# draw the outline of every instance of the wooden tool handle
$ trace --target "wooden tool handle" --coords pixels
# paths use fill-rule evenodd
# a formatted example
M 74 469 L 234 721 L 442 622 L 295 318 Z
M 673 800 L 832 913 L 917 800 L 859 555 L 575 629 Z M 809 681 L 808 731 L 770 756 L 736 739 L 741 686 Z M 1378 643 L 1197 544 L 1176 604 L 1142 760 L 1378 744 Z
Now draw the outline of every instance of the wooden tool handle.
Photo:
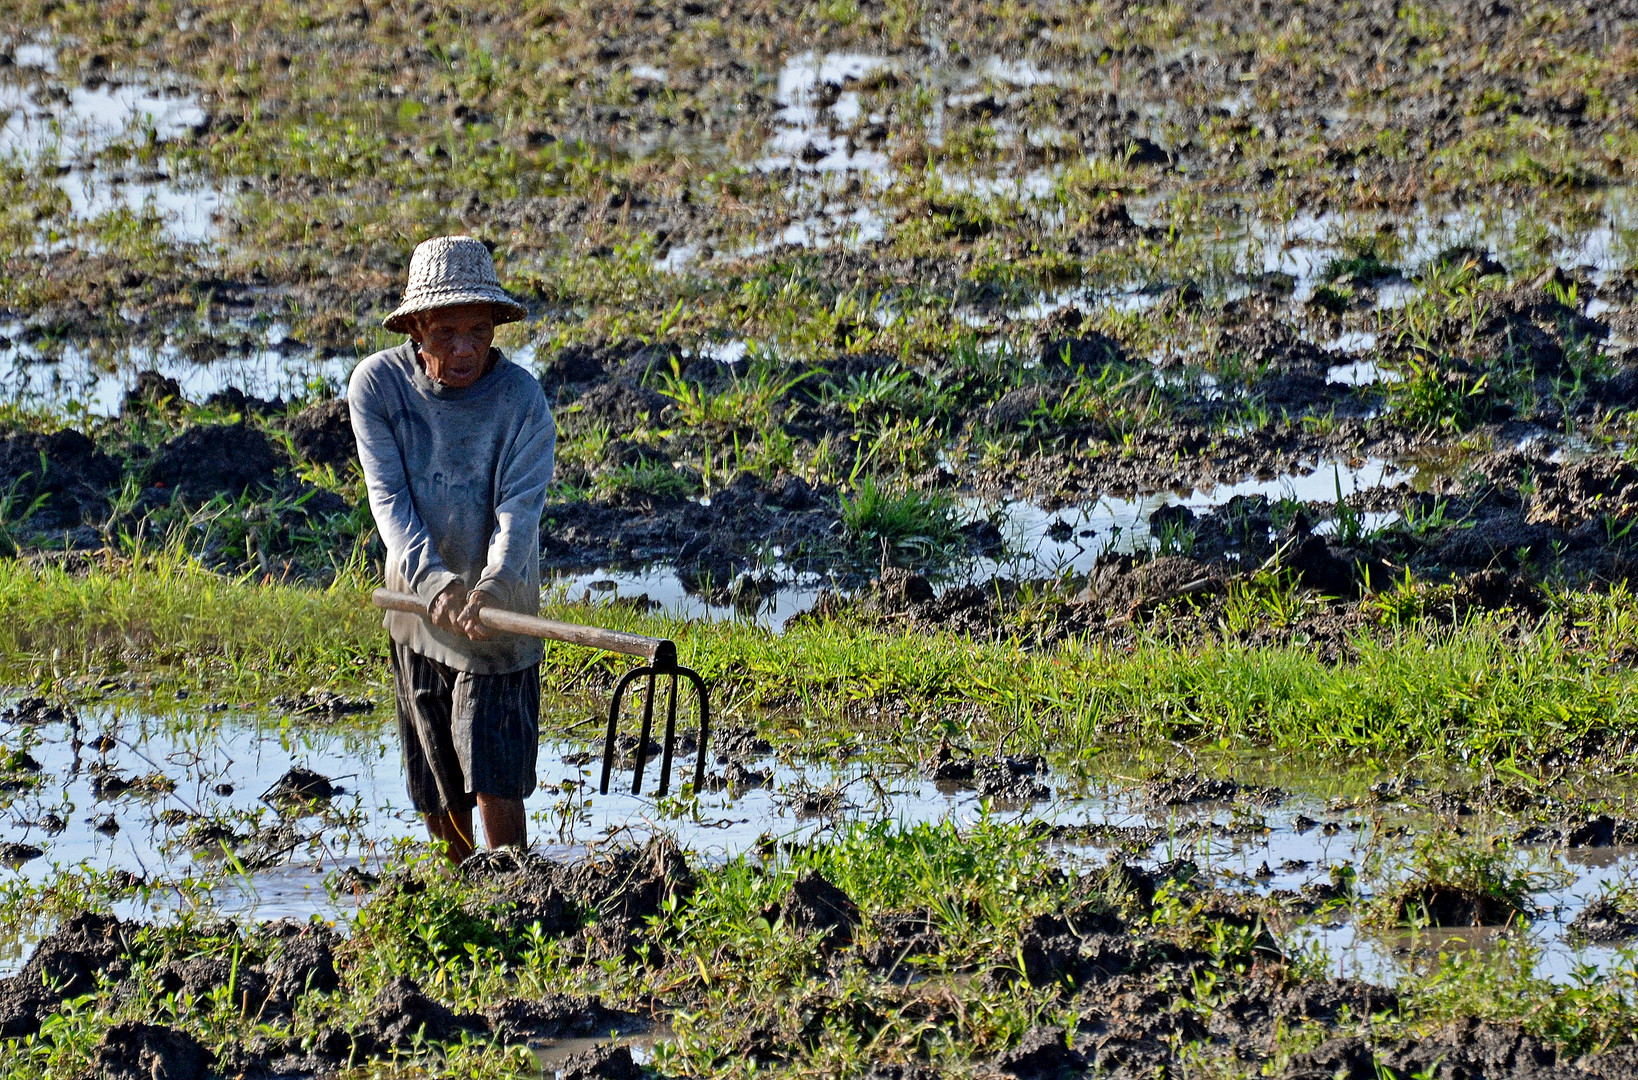
M 487 627 L 504 632 L 565 642 L 643 658 L 651 661 L 663 659 L 675 664 L 675 646 L 670 640 L 543 619 L 491 607 L 481 609 L 479 620 Z M 429 606 L 416 595 L 382 588 L 373 592 L 372 601 L 376 607 L 430 617 Z

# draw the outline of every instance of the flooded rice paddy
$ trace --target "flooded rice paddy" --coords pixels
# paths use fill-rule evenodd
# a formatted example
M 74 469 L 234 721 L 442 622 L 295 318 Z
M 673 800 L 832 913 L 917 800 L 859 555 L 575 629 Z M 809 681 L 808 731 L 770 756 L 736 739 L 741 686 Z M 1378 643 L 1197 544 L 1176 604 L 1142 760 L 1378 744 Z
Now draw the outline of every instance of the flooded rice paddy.
M 1479 786 L 1459 775 L 1418 778 L 1404 772 L 1320 766 L 1249 752 L 1113 746 L 1104 754 L 1064 761 L 1012 759 L 1013 781 L 985 792 L 970 767 L 939 770 L 913 756 L 923 748 L 845 740 L 818 756 L 777 750 L 744 727 L 719 732 L 706 792 L 684 803 L 631 795 L 629 761 L 623 758 L 608 795 L 597 794 L 600 735 L 541 744 L 536 793 L 526 801 L 536 851 L 569 862 L 597 844 L 668 834 L 708 865 L 778 845 L 825 844 L 827 835 L 851 822 L 1034 821 L 1049 832 L 1066 866 L 1092 868 L 1112 859 L 1175 867 L 1187 859 L 1200 884 L 1300 902 L 1278 930 L 1284 947 L 1298 953 L 1320 950 L 1334 975 L 1390 985 L 1430 950 L 1465 943 L 1480 949 L 1522 939 L 1540 951 L 1540 973 L 1558 979 L 1621 960 L 1623 943 L 1591 944 L 1568 929 L 1608 889 L 1634 885 L 1638 853 L 1621 830 L 1568 847 L 1539 840 L 1550 800 L 1524 800 L 1508 814 L 1484 803 Z M 13 772 L 0 799 L 7 893 L 69 874 L 123 882 L 122 916 L 165 920 L 196 911 L 252 919 L 343 919 L 423 828 L 407 801 L 399 766 L 396 729 L 381 711 L 333 722 L 179 702 L 173 708 L 82 706 L 65 717 L 7 725 L 4 750 L 31 763 L 26 772 Z M 1537 876 L 1527 899 L 1537 914 L 1512 925 L 1423 932 L 1359 928 L 1352 912 L 1368 908 L 1374 892 L 1414 872 L 1407 855 L 1418 836 L 1451 834 L 1518 841 L 1509 859 Z M 0 976 L 16 971 L 45 927 L 15 924 L 0 945 Z M 1595 788 L 1604 805 L 1626 807 L 1634 792 L 1605 780 Z M 651 791 L 659 768 L 651 761 L 644 776 Z M 692 770 L 691 754 L 677 763 L 679 778 Z M 600 732 L 600 716 L 576 726 Z

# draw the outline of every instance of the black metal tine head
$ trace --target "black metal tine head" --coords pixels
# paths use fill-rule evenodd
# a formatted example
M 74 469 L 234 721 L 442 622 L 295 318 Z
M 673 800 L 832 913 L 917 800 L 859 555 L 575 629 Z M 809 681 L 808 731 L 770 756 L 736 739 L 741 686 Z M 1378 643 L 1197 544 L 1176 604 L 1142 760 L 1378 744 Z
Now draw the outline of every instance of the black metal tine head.
M 599 789 L 600 794 L 608 794 L 616 752 L 618 724 L 625 695 L 629 686 L 637 679 L 652 672 L 648 667 L 640 667 L 626 673 L 617 683 L 611 698 L 604 747 L 603 761 Z
M 634 753 L 633 794 L 641 794 L 643 772 L 647 763 L 647 745 L 652 736 L 657 677 L 665 676 L 666 712 L 657 796 L 665 796 L 669 792 L 677 739 L 676 722 L 679 680 L 687 680 L 694 690 L 698 708 L 699 730 L 693 785 L 696 795 L 704 790 L 710 731 L 709 698 L 704 680 L 697 672 L 679 665 L 667 666 L 658 665 L 637 668 L 628 672 L 617 682 L 610 704 L 599 790 L 601 794 L 607 795 L 612 776 L 618 739 L 618 728 L 627 692 L 638 679 L 646 678 L 641 727 Z

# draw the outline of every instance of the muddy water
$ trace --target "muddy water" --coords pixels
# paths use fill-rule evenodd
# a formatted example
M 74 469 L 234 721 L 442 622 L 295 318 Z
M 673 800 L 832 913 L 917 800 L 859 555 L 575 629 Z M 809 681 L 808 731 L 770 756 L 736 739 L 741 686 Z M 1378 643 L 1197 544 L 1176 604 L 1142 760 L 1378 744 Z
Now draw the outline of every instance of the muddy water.
M 20 342 L 21 324 L 0 324 L 0 399 L 40 409 L 96 417 L 118 416 L 127 391 L 134 385 L 139 372 L 153 370 L 177 381 L 187 401 L 204 402 L 213 394 L 231 387 L 267 401 L 308 396 L 318 387 L 331 394 L 343 389 L 357 359 L 350 356 L 322 358 L 305 348 L 289 344 L 282 327 L 254 331 L 256 344 L 237 355 L 202 363 L 176 349 L 133 348 L 119 352 L 95 354 L 71 345 L 52 351 Z M 248 332 L 243 327 L 223 327 L 223 336 L 237 340 Z
M 103 83 L 71 87 L 64 97 L 45 96 L 33 84 L 0 82 L 0 157 L 49 173 L 61 172 L 58 182 L 70 199 L 76 219 L 89 221 L 116 209 L 158 215 L 168 239 L 190 245 L 210 241 L 225 197 L 214 187 L 177 179 L 166 173 L 163 161 L 106 164 L 103 155 L 118 144 L 130 147 L 161 146 L 205 122 L 206 114 L 195 98 L 176 88 L 157 89 L 137 83 Z M 34 45 L 16 49 L 18 73 L 27 75 L 31 68 L 54 72 L 55 58 L 48 46 Z
M 7 751 L 25 751 L 41 765 L 36 786 L 0 794 L 0 842 L 38 846 L 44 854 L 0 871 L 0 887 L 13 896 L 68 872 L 139 874 L 151 888 L 120 905 L 123 914 L 164 919 L 192 906 L 252 918 L 341 916 L 358 901 L 336 871 L 379 873 L 397 845 L 422 835 L 400 779 L 395 729 L 384 715 L 325 726 L 183 702 L 165 713 L 103 707 L 83 708 L 77 721 L 6 728 L 0 738 Z M 596 793 L 600 761 L 587 743 L 547 740 L 540 750 L 537 791 L 528 800 L 534 843 L 549 856 L 572 857 L 596 840 L 668 832 L 707 861 L 725 859 L 771 840 L 822 840 L 827 831 L 854 821 L 973 821 L 984 815 L 1028 818 L 1064 827 L 1063 856 L 1071 864 L 1101 864 L 1124 839 L 1122 857 L 1151 863 L 1188 857 L 1219 886 L 1263 893 L 1330 881 L 1333 867 L 1364 867 L 1370 855 L 1409 850 L 1400 828 L 1421 832 L 1437 822 L 1401 804 L 1363 806 L 1352 801 L 1377 774 L 1338 774 L 1253 755 L 1200 757 L 1167 747 L 1158 759 L 1170 773 L 1200 771 L 1280 786 L 1292 794 L 1276 807 L 1211 803 L 1169 808 L 1150 803 L 1139 780 L 1158 766 L 1109 753 L 1044 776 L 1052 795 L 1036 803 L 988 805 L 969 789 L 930 781 L 899 752 L 813 760 L 764 757 L 748 767 L 767 774 L 767 787 L 711 792 L 688 804 L 630 795 L 628 770 L 607 797 Z M 1534 899 L 1544 913 L 1524 933 L 1541 950 L 1543 973 L 1567 979 L 1579 964 L 1609 965 L 1619 957 L 1615 948 L 1574 948 L 1564 929 L 1605 882 L 1631 882 L 1638 871 L 1638 850 L 1608 848 L 1559 856 L 1528 848 L 1518 858 L 1552 873 Z M 1425 940 L 1355 931 L 1345 914 L 1324 916 L 1283 929 L 1289 947 L 1324 949 L 1334 970 L 1392 984 Z M 278 809 L 263 796 L 296 765 L 324 775 L 343 791 L 299 815 Z M 0 975 L 17 970 L 43 927 L 7 926 L 0 941 Z M 1088 826 L 1112 826 L 1128 832 L 1085 839 Z M 108 777 L 139 783 L 122 794 L 110 794 Z M 1496 939 L 1497 930 L 1465 932 L 1480 947 Z M 239 839 L 190 840 L 206 827 Z M 1462 820 L 1478 836 L 1490 824 L 1478 817 Z M 651 762 L 644 781 L 652 793 L 658 766 Z
M 1021 579 L 1055 578 L 1069 574 L 1086 574 L 1105 554 L 1152 550 L 1160 543 L 1148 526 L 1155 511 L 1180 504 L 1198 512 L 1213 510 L 1240 496 L 1262 496 L 1274 502 L 1284 499 L 1307 503 L 1335 501 L 1339 490 L 1346 499 L 1363 492 L 1412 484 L 1418 471 L 1383 459 L 1359 461 L 1321 460 L 1308 470 L 1209 488 L 1154 492 L 1130 498 L 1107 496 L 1087 503 L 1050 510 L 1024 500 L 966 500 L 959 509 L 963 521 L 992 520 L 1001 531 L 1005 547 L 1000 555 L 969 560 L 946 570 L 935 587 L 987 582 L 998 575 Z M 689 618 L 718 619 L 749 618 L 770 629 L 780 629 L 791 616 L 811 607 L 822 591 L 835 585 L 817 573 L 795 573 L 777 562 L 766 571 L 781 584 L 751 606 L 717 603 L 687 590 L 674 568 L 661 564 L 636 569 L 608 567 L 558 576 L 552 584 L 571 599 L 632 601 L 644 597 L 652 607 Z M 1366 529 L 1384 528 L 1398 519 L 1391 511 L 1363 515 Z M 1335 523 L 1321 523 L 1320 533 Z

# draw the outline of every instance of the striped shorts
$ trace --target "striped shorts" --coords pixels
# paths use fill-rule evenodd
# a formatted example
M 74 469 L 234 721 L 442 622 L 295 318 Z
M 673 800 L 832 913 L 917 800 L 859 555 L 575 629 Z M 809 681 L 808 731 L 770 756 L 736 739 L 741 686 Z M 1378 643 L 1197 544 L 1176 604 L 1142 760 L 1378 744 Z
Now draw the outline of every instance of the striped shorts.
M 477 794 L 521 800 L 535 790 L 538 743 L 539 665 L 504 674 L 480 674 L 458 671 L 395 642 L 391 648 L 395 681 L 397 716 L 404 763 L 412 805 L 424 815 L 473 809 Z

